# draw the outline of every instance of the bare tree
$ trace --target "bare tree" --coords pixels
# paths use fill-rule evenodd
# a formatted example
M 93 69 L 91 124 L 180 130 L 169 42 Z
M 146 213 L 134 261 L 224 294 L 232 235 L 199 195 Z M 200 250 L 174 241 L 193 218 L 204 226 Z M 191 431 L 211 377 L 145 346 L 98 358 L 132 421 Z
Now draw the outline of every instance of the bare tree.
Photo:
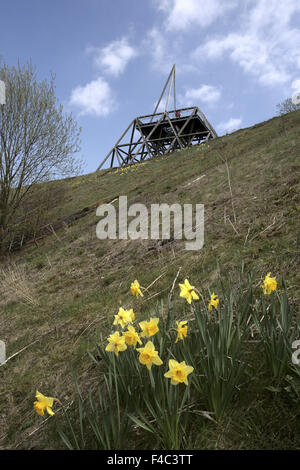
M 80 134 L 81 130 L 74 121 L 72 115 L 64 115 L 62 105 L 58 105 L 55 95 L 54 77 L 52 74 L 49 83 L 45 80 L 40 82 L 36 81 L 36 70 L 29 61 L 25 66 L 9 67 L 4 63 L 0 68 L 0 79 L 6 84 L 6 104 L 0 107 L 0 247 L 2 251 L 8 226 L 21 202 L 26 197 L 30 197 L 30 189 L 37 183 L 54 178 L 78 174 L 82 169 L 82 163 L 74 158 L 74 154 L 80 150 Z
M 288 98 L 281 103 L 276 105 L 278 112 L 278 114 L 281 115 L 287 114 L 289 113 L 297 110 L 300 109 L 300 104 L 294 104 L 291 98 Z

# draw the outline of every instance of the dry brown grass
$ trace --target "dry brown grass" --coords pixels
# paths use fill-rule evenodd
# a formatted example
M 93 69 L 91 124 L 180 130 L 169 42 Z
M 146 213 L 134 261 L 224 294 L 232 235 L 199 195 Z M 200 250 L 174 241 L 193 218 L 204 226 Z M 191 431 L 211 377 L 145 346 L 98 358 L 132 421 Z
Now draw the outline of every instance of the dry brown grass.
M 67 405 L 75 398 L 73 370 L 77 376 L 84 397 L 98 381 L 98 374 L 88 354 L 110 330 L 113 317 L 120 305 L 134 309 L 138 321 L 154 314 L 157 302 L 172 291 L 174 311 L 181 317 L 185 313 L 178 295 L 178 283 L 187 277 L 202 291 L 215 284 L 220 272 L 217 260 L 223 270 L 233 275 L 243 259 L 246 271 L 256 268 L 257 281 L 268 272 L 286 280 L 291 299 L 297 307 L 300 301 L 299 238 L 296 224 L 299 214 L 299 134 L 300 113 L 289 116 L 288 139 L 278 131 L 278 118 L 264 123 L 257 128 L 243 130 L 215 141 L 207 152 L 197 146 L 167 158 L 155 159 L 141 168 L 138 181 L 135 174 L 120 175 L 102 172 L 77 178 L 78 185 L 74 186 L 74 180 L 64 180 L 54 183 L 65 188 L 64 204 L 53 205 L 51 221 L 60 240 L 51 231 L 36 244 L 25 243 L 21 250 L 12 254 L 0 274 L 0 339 L 6 343 L 9 362 L 0 369 L 0 449 L 59 449 L 63 447 L 50 418 L 43 427 L 33 408 L 36 388 L 47 395 L 56 397 Z M 149 209 L 151 203 L 203 203 L 205 207 L 205 244 L 200 252 L 188 252 L 180 239 L 163 245 L 157 240 L 98 240 L 94 231 L 98 220 L 93 211 L 80 218 L 73 217 L 88 207 L 96 207 L 96 201 L 109 202 L 118 194 L 128 194 L 130 204 L 143 202 Z M 298 416 L 288 401 L 279 414 L 268 394 L 256 398 L 249 421 L 247 405 L 233 410 L 232 425 L 218 430 L 204 429 L 199 432 L 199 448 L 223 448 L 295 446 L 290 437 L 283 443 L 279 433 L 283 420 L 292 426 L 291 416 Z M 133 299 L 129 287 L 134 278 L 148 291 L 143 298 Z M 273 432 L 262 434 L 266 426 Z M 61 220 L 67 222 L 57 229 Z M 37 307 L 31 302 L 40 301 Z
M 1 293 L 4 297 L 7 303 L 11 301 L 20 301 L 21 303 L 28 304 L 32 306 L 38 306 L 39 302 L 34 287 L 27 276 L 25 267 L 21 265 L 13 264 L 3 269 L 2 268 L 0 272 L 1 280 Z

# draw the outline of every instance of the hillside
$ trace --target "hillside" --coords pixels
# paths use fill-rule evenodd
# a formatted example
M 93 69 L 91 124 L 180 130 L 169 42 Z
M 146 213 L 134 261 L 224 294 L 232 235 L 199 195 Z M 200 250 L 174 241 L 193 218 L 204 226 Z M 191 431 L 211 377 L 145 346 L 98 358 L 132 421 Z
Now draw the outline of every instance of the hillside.
M 107 335 L 118 306 L 131 304 L 130 283 L 137 279 L 144 288 L 150 286 L 146 296 L 135 300 L 135 313 L 138 321 L 145 319 L 151 309 L 171 291 L 174 280 L 181 283 L 186 277 L 201 290 L 213 285 L 220 273 L 229 273 L 234 278 L 243 266 L 246 272 L 255 269 L 257 284 L 269 271 L 279 282 L 284 278 L 289 298 L 297 310 L 300 304 L 299 222 L 300 208 L 300 110 L 236 132 L 202 145 L 193 147 L 122 170 L 104 170 L 87 175 L 46 183 L 37 188 L 35 197 L 42 198 L 51 193 L 52 208 L 48 215 L 48 228 L 33 241 L 29 240 L 2 262 L 0 313 L 0 339 L 6 342 L 8 357 L 15 355 L 0 370 L 0 449 L 56 449 L 65 447 L 55 433 L 53 423 L 36 415 L 32 406 L 36 389 L 72 406 L 75 391 L 72 373 L 76 373 L 84 393 L 95 384 L 97 377 L 86 350 L 92 351 L 102 335 Z M 150 240 L 99 240 L 96 236 L 96 208 L 102 203 L 113 201 L 121 195 L 128 195 L 128 204 L 179 203 L 205 204 L 205 235 L 203 248 L 199 251 L 186 251 L 181 240 L 171 240 L 167 243 Z M 196 448 L 300 448 L 300 436 L 295 423 L 300 412 L 299 400 L 292 410 L 285 397 L 277 399 L 267 392 L 257 397 L 255 391 L 242 410 L 234 409 L 231 418 L 217 428 L 210 422 L 194 444 Z M 242 424 L 246 409 L 249 414 L 249 422 Z M 177 284 L 173 294 L 175 303 L 179 292 Z

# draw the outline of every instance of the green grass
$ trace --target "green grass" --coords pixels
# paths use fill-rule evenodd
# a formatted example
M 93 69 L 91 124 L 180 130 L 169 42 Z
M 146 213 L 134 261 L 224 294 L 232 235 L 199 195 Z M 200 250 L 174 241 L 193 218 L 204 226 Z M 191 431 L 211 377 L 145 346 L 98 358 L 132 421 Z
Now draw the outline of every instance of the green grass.
M 2 262 L 4 267 L 11 262 L 25 267 L 25 279 L 39 303 L 35 308 L 20 299 L 18 284 L 12 293 L 6 292 L 1 281 L 0 322 L 0 339 L 6 341 L 8 357 L 29 346 L 0 368 L 0 449 L 64 448 L 54 429 L 54 421 L 50 419 L 43 424 L 43 419 L 35 414 L 32 404 L 37 389 L 46 395 L 58 397 L 66 405 L 77 397 L 72 372 L 77 374 L 83 397 L 97 382 L 97 374 L 86 350 L 93 351 L 101 336 L 110 333 L 112 320 L 119 307 L 129 308 L 134 305 L 129 284 L 136 278 L 144 288 L 157 279 L 144 298 L 135 299 L 134 310 L 138 321 L 146 318 L 160 299 L 167 297 L 179 269 L 179 274 L 173 295 L 176 312 L 178 307 L 184 316 L 189 310 L 178 299 L 178 283 L 187 277 L 199 289 L 214 288 L 218 276 L 228 272 L 235 279 L 242 261 L 249 272 L 255 267 L 257 284 L 270 271 L 278 280 L 285 279 L 289 298 L 296 310 L 300 306 L 299 276 L 300 153 L 300 110 L 285 116 L 285 132 L 280 117 L 211 141 L 209 149 L 197 146 L 137 166 L 123 175 L 118 172 L 105 170 L 87 175 L 42 184 L 36 188 L 36 197 L 42 197 L 49 191 L 58 194 L 47 216 L 55 230 L 37 240 L 37 244 L 29 242 Z M 286 391 L 276 395 L 264 389 L 268 381 L 257 375 L 241 404 L 236 402 L 218 425 L 197 416 L 191 448 L 229 449 L 234 448 L 300 448 L 300 438 L 296 423 L 300 410 L 299 401 L 292 404 Z M 97 221 L 96 208 L 101 202 L 109 202 L 120 195 L 128 195 L 128 205 L 139 201 L 149 206 L 153 203 L 202 203 L 205 207 L 205 239 L 203 249 L 197 252 L 186 251 L 182 242 L 177 240 L 162 247 L 152 240 L 97 240 L 95 230 Z M 137 443 L 140 449 L 146 445 L 141 436 L 131 436 L 130 449 Z M 81 218 L 71 218 L 85 208 L 89 208 Z

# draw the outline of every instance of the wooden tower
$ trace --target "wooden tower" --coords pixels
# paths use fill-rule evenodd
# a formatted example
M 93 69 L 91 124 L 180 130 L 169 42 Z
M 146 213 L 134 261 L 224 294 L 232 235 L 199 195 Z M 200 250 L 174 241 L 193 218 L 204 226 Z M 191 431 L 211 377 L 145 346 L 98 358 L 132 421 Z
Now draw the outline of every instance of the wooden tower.
M 138 117 L 133 120 L 96 170 L 100 170 L 108 159 L 110 159 L 110 167 L 123 166 L 143 161 L 149 158 L 167 154 L 194 144 L 198 144 L 213 138 L 217 137 L 217 134 L 201 110 L 197 107 L 190 107 L 177 109 L 176 102 L 176 91 L 175 66 L 174 64 L 155 108 L 153 114 Z M 162 101 L 168 87 L 165 105 L 165 111 L 156 113 Z M 172 88 L 173 88 L 174 105 L 174 110 L 168 110 L 169 102 Z

